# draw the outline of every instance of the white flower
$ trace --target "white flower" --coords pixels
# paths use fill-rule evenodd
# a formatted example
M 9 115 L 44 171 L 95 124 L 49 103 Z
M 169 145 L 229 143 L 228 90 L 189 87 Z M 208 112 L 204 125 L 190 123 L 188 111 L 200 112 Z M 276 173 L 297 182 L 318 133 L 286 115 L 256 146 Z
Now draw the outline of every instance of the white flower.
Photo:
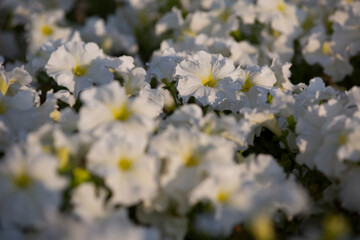
M 314 78 L 309 81 L 309 85 L 304 88 L 300 93 L 294 95 L 299 107 L 300 106 L 306 108 L 306 107 L 314 105 L 319 104 L 322 102 L 327 101 L 331 99 L 338 99 L 336 90 L 333 88 L 329 86 L 326 87 L 324 82 L 321 78 L 317 77 L 315 78 Z
M 50 57 L 52 52 L 53 52 L 59 47 L 65 43 L 68 42 L 77 41 L 81 41 L 80 35 L 78 31 L 75 31 L 71 34 L 66 36 L 66 39 L 65 37 L 55 40 L 48 40 L 44 42 L 35 54 L 29 54 L 27 55 L 27 59 L 28 63 L 25 65 L 25 69 L 32 75 L 34 80 L 36 80 L 37 79 L 36 74 L 37 74 L 39 70 L 44 70 L 44 68 L 48 61 Z
M 170 124 L 176 127 L 182 127 L 186 126 L 198 128 L 203 117 L 203 112 L 201 108 L 201 107 L 196 104 L 186 104 L 177 109 L 176 110 L 176 111 L 162 122 L 163 125 L 160 126 L 160 128 L 166 128 L 166 126 Z
M 51 54 L 50 58 L 45 68 L 48 74 L 53 77 L 60 86 L 64 86 L 77 97 L 80 91 L 89 88 L 95 84 L 100 85 L 108 83 L 113 79 L 113 75 L 105 66 L 104 55 L 101 49 L 94 43 L 86 43 L 75 41 L 73 42 L 68 42 L 61 46 Z
M 360 27 L 359 21 L 360 19 L 360 6 L 359 2 L 353 2 L 345 11 L 339 10 L 334 13 L 329 19 L 329 20 L 333 22 L 333 26 L 334 32 L 332 38 L 334 41 L 334 45 L 333 47 L 335 51 L 340 53 L 343 57 L 348 55 L 353 56 L 357 54 L 360 50 L 360 34 L 358 30 Z
M 135 95 L 139 94 L 140 91 L 145 88 L 150 87 L 145 81 L 146 71 L 141 67 L 135 67 L 133 58 L 128 56 L 124 56 L 112 59 L 105 65 L 114 71 L 115 76 L 119 77 L 122 84 L 125 88 L 128 96 Z
M 19 90 L 22 87 L 28 86 L 31 83 L 32 79 L 28 72 L 22 68 L 18 67 L 16 67 L 10 72 L 5 71 L 5 70 L 1 65 L 0 67 L 0 90 L 2 94 L 3 95 L 14 96 Z
M 160 35 L 170 30 L 179 28 L 183 25 L 184 21 L 182 17 L 181 11 L 175 7 L 173 7 L 171 11 L 171 12 L 166 13 L 162 18 L 157 21 L 155 28 L 155 33 L 158 35 Z
M 340 81 L 347 75 L 352 74 L 353 68 L 349 61 L 348 56 L 341 56 L 339 53 L 335 52 L 334 46 L 335 42 L 326 35 L 324 27 L 320 26 L 316 31 L 314 29 L 312 34 L 306 38 L 302 39 L 302 53 L 305 59 L 309 64 L 313 64 L 318 63 L 324 68 L 324 72 L 332 77 L 332 81 L 336 82 Z
M 179 92 L 179 95 L 186 103 L 192 95 L 202 106 L 209 105 L 215 108 L 225 109 L 229 109 L 229 98 L 233 98 L 235 93 L 232 84 L 237 73 L 233 64 L 231 61 L 219 55 L 212 55 L 202 51 L 200 51 L 179 63 L 176 68 L 175 75 L 179 78 L 177 88 Z
M 287 62 L 284 64 L 277 58 L 273 59 L 270 69 L 275 73 L 275 74 L 277 81 L 274 85 L 276 87 L 280 87 L 278 88 L 289 90 L 293 90 L 294 87 L 289 79 L 291 77 L 291 73 L 290 68 L 292 65 L 291 63 Z
M 269 98 L 271 99 L 270 104 L 271 109 L 275 112 L 274 113 L 278 112 L 281 117 L 286 117 L 286 118 L 294 114 L 295 110 L 295 99 L 292 94 L 288 91 L 283 91 L 277 88 L 272 89 L 270 92 Z
M 230 47 L 230 51 L 231 55 L 229 58 L 236 64 L 234 65 L 256 65 L 258 62 L 258 57 L 259 53 L 257 48 L 251 45 L 249 42 L 245 41 L 240 41 L 242 42 L 233 42 Z
M 244 163 L 222 171 L 210 176 L 191 192 L 190 202 L 194 203 L 205 200 L 210 200 L 215 208 L 215 213 L 200 216 L 200 221 L 205 221 L 216 222 L 220 224 L 217 228 L 211 229 L 206 229 L 211 226 L 203 223 L 199 223 L 203 230 L 208 231 L 214 235 L 228 235 L 234 225 L 251 219 L 259 214 L 271 215 L 281 208 L 290 217 L 307 210 L 308 198 L 304 191 L 300 186 L 296 184 L 293 176 L 287 179 L 285 174 L 282 169 L 271 156 L 265 155 L 251 155 L 246 158 Z
M 245 24 L 252 24 L 255 22 L 256 16 L 256 10 L 255 6 L 253 2 L 255 2 L 252 0 L 247 0 L 243 1 L 238 1 L 231 7 L 233 8 L 236 15 L 237 16 L 239 16 Z
M 349 99 L 349 104 L 348 102 L 349 108 L 351 108 L 355 106 L 358 108 L 356 109 L 360 109 L 360 87 L 356 86 L 354 86 L 347 92 L 346 92 Z
M 149 209 L 140 206 L 137 210 L 136 215 L 140 222 L 145 224 L 149 224 L 157 229 L 160 233 L 161 239 L 183 240 L 188 230 L 188 220 L 186 216 L 175 216 L 170 212 L 165 212 L 149 211 Z
M 267 95 L 269 91 L 274 85 L 277 81 L 274 73 L 268 66 L 260 67 L 256 66 L 245 67 L 245 69 L 239 68 L 239 78 L 235 81 L 241 86 L 235 90 L 237 90 L 236 95 L 237 93 L 236 99 L 239 101 L 235 103 L 237 111 L 243 107 L 249 107 L 253 108 L 262 105 L 267 102 Z
M 201 33 L 205 34 L 208 36 L 216 37 L 220 37 L 229 36 L 229 32 L 236 30 L 238 26 L 238 21 L 232 7 L 234 3 L 229 1 L 230 2 L 226 2 L 220 1 L 218 6 L 210 11 L 206 12 L 197 10 L 186 19 L 189 23 L 189 30 L 184 33 L 189 32 L 192 36 Z
M 144 201 L 149 201 L 155 196 L 157 189 L 156 181 L 157 169 L 156 163 L 154 158 L 145 154 L 145 149 L 147 142 L 144 134 L 138 136 L 129 134 L 125 132 L 121 134 L 109 134 L 105 135 L 96 143 L 92 147 L 88 155 L 88 167 L 90 171 L 104 178 L 106 185 L 111 189 L 112 193 L 111 201 L 112 205 L 121 204 L 125 206 L 129 206 Z
M 260 50 L 260 54 L 259 65 L 270 65 L 272 60 L 277 58 L 284 62 L 291 61 L 294 55 L 294 36 L 285 34 L 267 27 L 262 30 L 261 34 L 260 47 L 259 45 Z
M 118 82 L 114 81 L 111 83 L 100 87 L 89 89 L 83 92 L 81 96 L 81 99 L 84 104 L 80 111 L 80 118 L 78 124 L 78 128 L 82 131 L 91 131 L 100 127 L 99 134 L 101 134 L 103 128 L 108 128 L 112 126 L 120 125 L 131 128 L 136 131 L 151 131 L 154 125 L 154 120 L 158 115 L 162 106 L 156 104 L 149 99 L 145 93 L 128 99 L 124 88 L 120 86 Z
M 343 130 L 343 122 L 338 120 L 344 119 L 341 116 L 337 117 L 336 116 L 340 115 L 343 106 L 335 100 L 333 99 L 320 105 L 315 105 L 307 108 L 307 109 L 299 118 L 296 125 L 296 129 L 297 137 L 296 141 L 300 151 L 296 158 L 297 161 L 301 164 L 305 164 L 311 168 L 315 167 L 328 176 L 333 177 L 339 176 L 346 168 L 345 164 L 337 159 L 337 149 L 344 140 L 341 134 Z M 334 119 L 335 117 L 335 121 L 331 121 Z
M 177 203 L 177 212 L 184 214 L 188 209 L 187 195 L 196 185 L 200 183 L 207 174 L 219 171 L 224 168 L 234 165 L 233 155 L 235 146 L 230 142 L 218 137 L 211 137 L 202 133 L 195 129 L 177 128 L 169 126 L 165 131 L 151 139 L 150 146 L 150 151 L 156 155 L 159 159 L 163 159 L 163 164 L 164 169 L 160 178 L 160 184 L 165 195 Z M 166 208 L 166 204 L 161 207 Z
M 164 79 L 165 79 L 171 82 L 173 79 L 173 75 L 178 62 L 179 64 L 184 58 L 182 54 L 175 52 L 174 48 L 164 49 L 161 53 L 154 52 L 154 53 L 149 64 L 149 68 L 147 71 L 147 80 L 149 81 L 154 77 L 160 82 Z
M 59 170 L 64 170 L 70 166 L 72 167 L 78 165 L 80 160 L 84 158 L 87 152 L 90 145 L 94 140 L 89 135 L 85 133 L 73 134 L 73 131 L 67 132 L 61 129 L 61 126 L 57 124 L 51 124 L 47 123 L 41 127 L 36 131 L 30 133 L 27 138 L 27 144 L 32 151 L 37 152 L 43 154 L 50 154 L 57 158 L 57 166 Z
M 72 194 L 72 204 L 74 204 L 74 213 L 78 216 L 84 221 L 89 222 L 99 219 L 103 218 L 107 215 L 107 211 L 105 210 L 104 203 L 105 201 L 106 193 L 102 188 L 98 192 L 98 196 L 96 193 L 96 189 L 94 185 L 90 183 L 84 183 L 77 187 Z
M 264 126 L 265 127 L 272 131 L 275 135 L 280 136 L 281 136 L 282 132 L 278 124 L 278 122 L 272 110 L 267 110 L 259 108 L 253 108 L 255 109 L 247 108 L 242 108 L 240 111 L 241 114 L 244 114 L 244 118 L 249 121 L 253 128 Z
M 35 54 L 40 48 L 45 41 L 50 40 L 56 40 L 68 37 L 71 33 L 71 29 L 67 28 L 57 27 L 56 23 L 61 21 L 64 17 L 64 12 L 60 10 L 51 11 L 39 14 L 34 14 L 32 17 L 29 29 L 28 37 L 29 47 L 29 53 Z
M 90 17 L 86 19 L 85 25 L 81 31 L 81 34 L 84 40 L 88 42 L 96 42 L 106 53 L 110 53 L 116 55 L 121 52 L 125 52 L 129 54 L 133 54 L 137 52 L 138 48 L 135 38 L 132 33 L 124 32 L 119 29 L 119 22 L 114 20 L 116 19 L 111 15 L 108 17 L 109 21 L 105 22 L 102 18 L 98 17 Z
M 4 142 L 19 140 L 25 138 L 27 133 L 32 130 L 36 129 L 40 124 L 38 117 L 38 112 L 36 106 L 39 101 L 39 97 L 35 91 L 31 89 L 27 90 L 20 90 L 13 96 L 4 96 L 0 92 L 0 123 L 3 127 L 7 128 L 6 132 L 10 133 L 9 135 L 5 134 L 0 136 L 0 142 L 6 141 Z M 4 147 L 0 145 L 0 149 Z
M 57 175 L 57 164 L 55 159 L 48 155 L 31 152 L 27 149 L 23 149 L 18 146 L 14 145 L 7 153 L 1 164 L 0 173 L 0 190 L 1 194 L 0 203 L 0 217 L 1 225 L 5 227 L 12 226 L 25 226 L 30 227 L 35 225 L 37 221 L 42 219 L 50 212 L 56 211 L 61 201 L 61 191 L 65 186 L 66 181 Z
M 162 41 L 160 47 L 160 51 L 165 51 L 172 48 L 176 50 L 177 54 L 188 53 L 192 53 L 196 51 L 207 50 L 207 43 L 211 38 L 206 35 L 201 33 L 195 36 L 190 36 L 186 34 L 180 37 L 179 38 L 175 43 L 173 39 L 167 39 Z
M 299 34 L 300 30 L 300 23 L 304 20 L 305 16 L 304 12 L 291 3 L 288 3 L 283 0 L 259 0 L 257 2 L 258 18 L 260 22 L 266 23 L 270 23 L 272 28 L 278 31 L 287 35 L 295 34 Z
M 96 240 L 100 239 L 109 240 L 114 240 L 119 239 L 120 236 L 122 240 L 160 240 L 159 234 L 157 230 L 153 228 L 147 228 L 135 225 L 129 218 L 126 211 L 124 209 L 115 211 L 109 217 L 104 219 L 101 221 L 95 222 L 89 225 L 85 226 L 83 233 L 80 236 L 82 237 L 76 236 L 71 239 L 83 239 Z
M 243 150 L 248 146 L 246 140 L 252 128 L 250 123 L 244 120 L 238 121 L 234 116 L 230 115 L 225 115 L 217 116 L 214 112 L 207 113 L 204 117 L 202 110 L 198 105 L 194 104 L 188 104 L 182 106 L 178 109 L 169 117 L 163 122 L 166 126 L 170 124 L 176 127 L 182 127 L 187 126 L 195 128 L 200 131 L 211 136 L 217 136 L 231 141 L 237 144 L 237 146 Z

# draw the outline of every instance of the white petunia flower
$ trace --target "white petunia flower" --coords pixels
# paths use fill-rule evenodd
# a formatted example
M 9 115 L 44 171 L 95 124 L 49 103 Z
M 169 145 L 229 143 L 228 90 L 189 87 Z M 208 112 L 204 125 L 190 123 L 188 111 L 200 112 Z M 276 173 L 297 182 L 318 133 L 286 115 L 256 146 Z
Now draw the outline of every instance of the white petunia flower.
M 108 128 L 119 125 L 131 128 L 135 131 L 144 131 L 148 132 L 152 130 L 154 126 L 154 120 L 159 114 L 162 107 L 149 99 L 147 94 L 141 94 L 132 98 L 128 98 L 124 88 L 120 86 L 118 82 L 114 81 L 112 83 L 95 88 L 88 89 L 81 94 L 81 99 L 84 104 L 80 111 L 80 118 L 78 124 L 79 131 L 91 131 L 99 128 L 98 134 L 101 134 L 103 128 Z
M 230 47 L 230 54 L 231 54 L 229 58 L 233 61 L 236 66 L 241 65 L 247 65 L 251 66 L 252 65 L 256 65 L 258 62 L 258 57 L 259 53 L 258 49 L 246 41 L 243 41 L 239 42 L 233 42 Z
M 248 136 L 251 131 L 252 127 L 248 121 L 242 120 L 238 121 L 234 116 L 230 115 L 218 116 L 213 112 L 207 113 L 204 117 L 202 110 L 198 105 L 194 104 L 188 104 L 182 106 L 178 109 L 169 117 L 164 122 L 164 127 L 170 124 L 176 127 L 181 127 L 188 126 L 196 129 L 210 136 L 218 136 L 233 142 L 237 144 L 238 148 L 242 150 L 246 149 L 247 145 L 247 140 Z
M 333 22 L 333 26 L 334 32 L 332 36 L 334 43 L 333 47 L 335 51 L 339 53 L 343 56 L 347 56 L 348 55 L 353 56 L 357 54 L 360 50 L 360 34 L 358 30 L 360 27 L 360 3 L 353 0 L 351 4 L 348 3 L 349 7 L 344 11 L 340 10 L 336 11 L 333 15 L 329 17 L 329 20 Z M 349 2 L 348 0 L 343 2 Z
M 217 172 L 224 168 L 234 166 L 234 152 L 235 146 L 230 142 L 219 137 L 209 136 L 202 133 L 195 129 L 180 128 L 176 128 L 169 126 L 165 131 L 153 138 L 150 143 L 150 152 L 156 155 L 158 159 L 162 159 L 163 170 L 160 179 L 160 184 L 164 195 L 171 201 L 175 201 L 177 205 L 177 212 L 183 214 L 187 211 L 189 207 L 187 198 L 190 191 L 203 180 L 206 175 L 212 173 Z M 161 205 L 165 210 L 169 203 Z
M 86 43 L 75 41 L 73 42 L 68 42 L 61 46 L 52 53 L 48 62 L 45 67 L 46 71 L 60 86 L 64 86 L 77 97 L 80 91 L 89 88 L 95 84 L 100 85 L 108 83 L 113 79 L 113 75 L 105 66 L 105 57 L 101 49 L 94 43 Z
M 104 178 L 106 185 L 112 190 L 111 205 L 120 204 L 125 206 L 129 206 L 144 201 L 149 201 L 155 196 L 157 189 L 156 181 L 157 169 L 156 163 L 154 158 L 145 154 L 145 150 L 147 142 L 144 134 L 138 136 L 125 133 L 119 134 L 106 134 L 96 143 L 92 147 L 88 155 L 88 169 L 92 172 Z
M 337 158 L 337 151 L 340 146 L 346 142 L 346 131 L 344 126 L 348 125 L 347 120 L 340 114 L 344 106 L 336 100 L 332 99 L 325 103 L 308 107 L 306 111 L 302 113 L 297 122 L 296 127 L 297 136 L 296 141 L 300 152 L 295 159 L 301 164 L 304 164 L 311 168 L 315 167 L 326 175 L 332 177 L 337 177 L 347 169 L 346 165 Z
M 51 55 L 56 49 L 62 45 L 67 42 L 77 41 L 81 41 L 80 35 L 79 32 L 75 31 L 68 35 L 65 39 L 65 37 L 55 40 L 48 40 L 44 42 L 35 54 L 30 54 L 26 55 L 28 63 L 25 65 L 25 69 L 31 74 L 34 80 L 36 80 L 38 71 L 40 71 L 44 70 L 45 66 L 47 63 Z
M 332 81 L 336 82 L 340 81 L 347 75 L 352 74 L 353 68 L 349 61 L 348 56 L 342 56 L 334 50 L 335 42 L 329 38 L 331 37 L 326 35 L 324 27 L 320 26 L 319 28 L 315 30 L 306 38 L 302 39 L 302 53 L 305 59 L 309 64 L 313 64 L 318 63 L 324 68 L 324 72 L 332 77 Z
M 119 31 L 119 25 L 118 21 L 113 21 L 115 20 L 113 16 L 109 16 L 110 21 L 105 22 L 102 18 L 93 16 L 86 19 L 85 25 L 81 31 L 81 34 L 84 40 L 88 42 L 95 42 L 102 48 L 105 53 L 115 54 L 119 54 L 121 52 L 125 52 L 129 54 L 133 54 L 137 52 L 138 48 L 135 38 L 132 33 L 128 33 L 123 31 Z
M 329 86 L 326 87 L 324 82 L 321 78 L 317 77 L 315 78 L 314 78 L 309 81 L 309 85 L 304 88 L 300 93 L 294 95 L 294 97 L 301 108 L 304 108 L 325 102 L 331 99 L 338 99 L 337 93 L 335 89 Z
M 145 224 L 149 224 L 154 227 L 158 230 L 162 239 L 166 239 L 181 240 L 185 237 L 188 230 L 188 220 L 186 216 L 175 216 L 170 212 L 162 212 L 150 211 L 147 209 L 140 206 L 137 210 L 136 215 L 140 222 Z
M 122 57 L 110 59 L 106 66 L 113 70 L 115 76 L 119 78 L 122 85 L 126 90 L 126 94 L 129 96 L 134 95 L 138 95 L 141 90 L 150 87 L 146 81 L 145 83 L 146 70 L 141 67 L 135 67 L 133 58 L 128 56 L 122 56 Z
M 175 30 L 181 27 L 184 23 L 181 12 L 178 8 L 174 7 L 173 7 L 171 11 L 167 13 L 158 20 L 155 27 L 155 33 L 158 35 L 160 35 L 170 30 Z
M 28 149 L 23 149 L 15 144 L 13 147 L 8 150 L 6 155 L 1 163 L 0 174 L 0 191 L 1 195 L 0 202 L 0 221 L 2 226 L 6 228 L 13 226 L 34 227 L 37 221 L 42 219 L 50 212 L 55 212 L 61 203 L 61 190 L 65 187 L 66 181 L 57 174 L 57 164 L 55 159 L 48 155 L 33 152 Z
M 271 109 L 275 112 L 273 113 L 278 113 L 281 117 L 285 117 L 285 118 L 289 117 L 295 113 L 295 103 L 296 105 L 295 99 L 292 94 L 288 91 L 283 91 L 277 88 L 274 88 L 270 93 L 269 98 L 271 99 L 270 104 Z
M 282 64 L 280 60 L 277 58 L 273 60 L 270 68 L 275 74 L 277 81 L 274 85 L 276 87 L 278 87 L 282 89 L 282 90 L 286 89 L 287 90 L 293 90 L 294 87 L 289 79 L 291 77 L 291 73 L 290 68 L 292 65 L 291 63 L 287 62 L 284 64 Z
M 252 24 L 255 22 L 256 16 L 256 8 L 253 0 L 246 0 L 244 1 L 238 1 L 231 7 L 233 8 L 236 15 L 236 16 L 240 17 L 245 24 Z
M 261 31 L 260 49 L 259 65 L 270 65 L 274 59 L 278 59 L 283 62 L 287 62 L 292 61 L 295 52 L 294 49 L 294 36 L 285 34 L 267 27 Z
M 189 28 L 187 32 L 191 35 L 195 35 L 201 33 L 205 34 L 208 36 L 216 37 L 220 37 L 229 36 L 230 32 L 236 30 L 238 27 L 238 20 L 233 8 L 234 2 L 230 1 L 221 1 L 217 6 L 210 10 L 206 12 L 197 10 L 192 14 L 187 17 L 186 21 L 190 22 L 189 23 Z
M 24 140 L 28 132 L 37 128 L 41 123 L 39 120 L 39 113 L 37 110 L 36 106 L 39 102 L 39 97 L 34 90 L 29 89 L 27 90 L 20 90 L 13 96 L 3 96 L 0 91 L 0 123 L 2 130 L 1 130 L 3 134 L 0 135 L 0 142 L 5 143 L 5 146 L 0 144 L 0 149 L 4 148 L 7 144 L 11 142 L 20 140 Z
M 34 14 L 32 17 L 28 32 L 29 52 L 35 54 L 47 40 L 56 40 L 69 37 L 71 33 L 71 28 L 65 28 L 55 25 L 59 22 L 64 19 L 64 12 L 60 10 L 55 11 L 51 11 L 39 14 Z
M 256 66 L 245 67 L 245 69 L 239 68 L 239 77 L 236 81 L 240 87 L 236 89 L 236 98 L 239 102 L 235 102 L 237 111 L 243 107 L 248 107 L 252 108 L 263 105 L 267 102 L 267 96 L 269 91 L 274 85 L 277 81 L 274 73 L 268 66 L 260 67 Z
M 173 49 L 172 48 L 176 50 L 177 54 L 188 53 L 192 53 L 196 51 L 208 50 L 207 49 L 207 43 L 211 38 L 210 38 L 206 35 L 201 33 L 195 36 L 190 36 L 186 34 L 180 37 L 179 37 L 178 41 L 174 41 L 173 39 L 167 39 L 162 41 L 160 47 L 160 51 L 164 52 L 169 49 Z
M 169 48 L 164 50 L 160 52 L 154 52 L 154 53 L 149 64 L 149 68 L 147 71 L 147 79 L 150 83 L 151 78 L 153 78 L 153 77 L 157 79 L 159 83 L 164 79 L 171 82 L 173 79 L 173 77 L 177 64 L 181 62 L 185 58 L 185 54 L 181 54 L 177 52 L 172 48 Z
M 234 98 L 235 91 L 232 85 L 237 74 L 238 74 L 235 70 L 233 63 L 220 55 L 212 55 L 202 51 L 200 51 L 181 62 L 176 66 L 175 74 L 178 79 L 178 83 L 177 88 L 179 92 L 179 95 L 186 103 L 192 95 L 203 106 L 209 105 L 215 108 L 224 110 L 230 108 L 229 103 L 229 99 Z
M 287 35 L 297 35 L 301 32 L 300 23 L 305 19 L 305 15 L 303 11 L 294 5 L 290 3 L 288 3 L 283 0 L 258 0 L 257 3 L 258 18 L 260 22 L 265 23 L 270 23 L 272 28 L 278 31 Z
M 94 185 L 90 183 L 84 183 L 77 187 L 74 191 L 72 195 L 72 204 L 74 204 L 74 210 L 75 215 L 79 217 L 86 222 L 90 222 L 99 219 L 106 218 L 107 212 L 104 206 L 106 194 L 102 188 L 98 192 L 98 196 L 96 193 L 96 189 Z
M 2 95 L 13 96 L 23 87 L 24 88 L 28 87 L 32 81 L 32 79 L 30 75 L 24 68 L 16 67 L 10 72 L 7 72 L 1 65 L 0 67 L 0 90 L 2 94 Z
M 85 226 L 83 233 L 79 236 L 75 236 L 70 239 L 81 239 L 96 240 L 100 239 L 109 240 L 114 240 L 119 239 L 120 236 L 122 240 L 161 240 L 157 229 L 151 228 L 147 228 L 140 226 L 134 224 L 129 218 L 125 210 L 117 210 L 106 218 L 101 221 L 95 222 L 89 225 Z
M 308 197 L 304 191 L 295 181 L 293 177 L 287 179 L 285 174 L 282 169 L 271 156 L 265 155 L 259 155 L 256 157 L 251 155 L 245 159 L 245 162 L 221 172 L 220 171 L 206 179 L 191 192 L 190 202 L 194 203 L 202 201 L 208 200 L 215 206 L 215 213 L 204 213 L 199 216 L 197 225 L 203 231 L 215 236 L 225 236 L 229 234 L 235 224 L 250 220 L 259 214 L 267 215 L 271 217 L 277 210 L 282 209 L 290 217 L 305 211 L 307 209 Z M 210 224 L 206 224 L 206 221 L 219 224 L 215 228 Z
M 250 109 L 252 108 L 241 108 L 240 113 L 244 115 L 244 117 L 252 126 L 252 128 L 256 128 L 260 127 L 259 131 L 262 126 L 267 128 L 271 131 L 277 136 L 281 136 L 282 132 L 279 126 L 277 119 L 276 119 L 273 111 L 271 110 L 264 109 L 258 108 Z

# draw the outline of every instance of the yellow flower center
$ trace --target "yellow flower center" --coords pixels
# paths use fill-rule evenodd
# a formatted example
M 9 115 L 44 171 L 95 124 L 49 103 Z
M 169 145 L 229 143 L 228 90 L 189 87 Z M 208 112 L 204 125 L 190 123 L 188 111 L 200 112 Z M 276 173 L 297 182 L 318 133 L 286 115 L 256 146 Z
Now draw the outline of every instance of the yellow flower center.
M 270 91 L 267 96 L 267 102 L 265 102 L 271 104 L 273 99 L 273 97 L 270 93 Z
M 214 122 L 208 122 L 202 127 L 201 131 L 208 135 L 211 135 L 212 131 L 213 133 L 214 127 Z
M 69 162 L 70 154 L 69 149 L 66 147 L 60 147 L 55 150 L 55 153 L 59 161 L 59 165 L 58 163 L 60 169 L 64 168 Z
M 243 85 L 241 85 L 242 89 L 239 91 L 246 92 L 250 91 L 250 89 L 251 89 L 253 85 L 250 79 L 250 74 L 247 74 L 246 79 L 245 77 L 245 81 Z
M 130 109 L 129 108 L 126 103 L 119 108 L 118 109 L 112 108 L 112 112 L 115 119 L 121 121 L 125 121 L 129 119 L 131 117 L 132 113 Z
M 310 14 L 309 13 L 306 17 L 306 18 L 302 24 L 302 28 L 307 31 L 308 31 L 313 28 L 314 24 L 314 17 Z
M 0 89 L 1 93 L 5 96 L 11 84 L 13 84 L 16 80 L 14 79 L 10 79 L 9 83 L 7 85 L 3 77 L 1 75 L 0 77 Z
M 226 22 L 230 16 L 231 14 L 231 12 L 227 9 L 225 9 L 219 16 L 219 17 L 222 22 Z
M 58 122 L 60 121 L 61 117 L 61 112 L 56 109 L 48 115 L 50 116 L 50 117 L 53 121 Z
M 89 67 L 90 66 L 84 65 L 76 65 L 74 69 L 73 68 L 73 73 L 78 77 L 84 76 L 86 74 Z
M 277 7 L 277 11 L 278 10 L 283 13 L 285 12 L 286 5 L 284 4 L 286 3 L 279 3 Z
M 229 200 L 230 194 L 228 191 L 222 191 L 220 190 L 217 195 L 217 199 L 219 203 L 223 204 L 227 202 Z
M 117 164 L 118 164 L 118 168 L 123 171 L 127 171 L 130 170 L 133 164 L 133 161 L 131 159 L 124 157 L 122 158 L 120 158 L 120 159 Z
M 279 31 L 275 30 L 274 31 L 273 29 L 272 34 L 275 38 L 277 38 L 281 36 L 281 33 Z
M 182 34 L 184 35 L 188 35 L 190 37 L 195 37 L 197 34 L 189 29 L 184 29 L 186 30 L 182 30 Z
M 345 144 L 347 142 L 347 138 L 345 134 L 340 134 L 338 138 L 338 144 L 341 145 Z
M 216 83 L 217 85 L 218 79 L 214 78 L 211 73 L 208 76 L 204 77 L 201 78 L 201 83 L 202 81 L 203 86 L 207 87 L 211 87 L 211 88 L 215 87 Z
M 186 167 L 193 167 L 198 165 L 200 161 L 200 157 L 195 155 L 192 153 L 191 153 L 187 155 L 183 158 L 183 161 Z
M 44 34 L 42 35 L 48 36 L 53 34 L 53 28 L 50 26 L 46 24 L 42 27 L 41 32 Z
M 74 178 L 75 183 L 78 184 L 82 183 L 83 182 L 87 181 L 91 178 L 91 174 L 86 170 L 81 168 L 75 168 L 73 172 Z
M 322 223 L 323 229 L 324 235 L 323 233 L 324 238 L 322 239 L 344 239 L 344 236 L 348 235 L 348 234 L 350 230 L 351 229 L 347 218 L 339 214 L 328 214 L 324 219 Z
M 30 177 L 25 173 L 22 173 L 20 174 L 14 178 L 13 182 L 16 187 L 24 189 L 26 188 L 30 185 L 31 181 Z
M 102 49 L 106 52 L 107 52 L 112 48 L 113 44 L 113 42 L 111 38 L 107 36 L 103 41 L 101 47 L 102 45 Z
M 325 41 L 322 45 L 322 53 L 325 55 L 330 55 L 332 54 L 331 43 L 330 41 Z
M 276 239 L 276 234 L 275 236 L 274 228 L 273 224 L 271 220 L 268 216 L 264 215 L 263 216 L 259 215 L 261 216 L 257 216 L 251 220 L 251 230 L 255 239 L 262 240 L 272 240 Z

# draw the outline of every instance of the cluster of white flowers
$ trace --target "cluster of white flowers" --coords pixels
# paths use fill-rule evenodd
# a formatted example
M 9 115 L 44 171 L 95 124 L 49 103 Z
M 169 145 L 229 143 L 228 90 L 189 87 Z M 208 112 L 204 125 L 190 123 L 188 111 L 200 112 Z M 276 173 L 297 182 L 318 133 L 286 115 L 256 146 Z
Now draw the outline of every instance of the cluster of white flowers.
M 1 0 L 0 19 L 12 26 L 4 28 L 0 20 L 0 143 L 0 239 L 140 239 L 243 239 L 352 239 L 360 235 L 359 223 L 360 209 L 360 104 L 359 68 L 356 64 L 360 55 L 360 2 L 353 0 L 207 0 L 195 1 L 145 0 L 107 1 L 115 7 L 105 14 L 106 19 L 88 14 L 97 1 L 52 0 Z M 292 78 L 296 73 L 302 76 L 320 73 L 322 74 L 295 84 Z M 18 41 L 19 36 L 23 37 L 24 46 Z

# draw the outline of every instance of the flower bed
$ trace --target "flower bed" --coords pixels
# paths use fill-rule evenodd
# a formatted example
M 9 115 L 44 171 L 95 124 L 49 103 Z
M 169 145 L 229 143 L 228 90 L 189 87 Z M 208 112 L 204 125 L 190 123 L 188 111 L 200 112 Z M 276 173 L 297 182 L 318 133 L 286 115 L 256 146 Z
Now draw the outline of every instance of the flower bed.
M 90 1 L 80 0 L 2 0 L 0 7 L 0 239 L 256 239 L 360 239 L 359 215 L 360 211 L 360 87 L 360 2 L 348 0 L 248 0 L 244 1 L 218 0 L 123 0 Z

